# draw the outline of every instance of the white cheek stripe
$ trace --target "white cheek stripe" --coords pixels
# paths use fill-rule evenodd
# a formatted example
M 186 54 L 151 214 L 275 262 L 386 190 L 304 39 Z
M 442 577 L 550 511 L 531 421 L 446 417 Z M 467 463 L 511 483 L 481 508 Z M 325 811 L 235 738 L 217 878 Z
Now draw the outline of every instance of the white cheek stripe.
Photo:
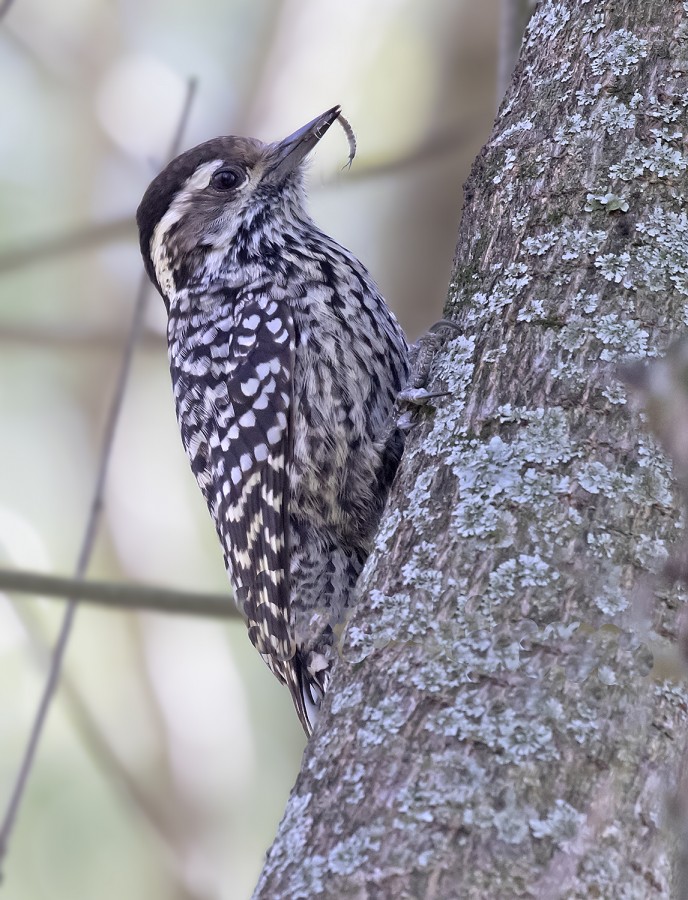
M 157 279 L 164 294 L 168 295 L 173 292 L 175 288 L 172 269 L 166 251 L 164 239 L 169 229 L 181 219 L 185 212 L 188 204 L 195 194 L 207 187 L 214 172 L 223 165 L 223 160 L 217 159 L 203 164 L 191 175 L 166 212 L 155 227 L 150 246 L 150 252 Z

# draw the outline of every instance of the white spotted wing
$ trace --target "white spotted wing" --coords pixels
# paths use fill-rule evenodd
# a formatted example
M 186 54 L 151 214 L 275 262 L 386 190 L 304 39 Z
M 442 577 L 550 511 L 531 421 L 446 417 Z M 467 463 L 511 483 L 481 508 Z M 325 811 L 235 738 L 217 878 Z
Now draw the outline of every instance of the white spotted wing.
M 217 514 L 226 536 L 227 550 L 237 596 L 247 618 L 251 640 L 268 662 L 291 659 L 295 652 L 289 602 L 288 500 L 294 345 L 294 323 L 288 307 L 263 296 L 246 303 L 233 332 L 232 351 L 233 370 L 228 380 L 229 405 L 233 414 L 228 421 L 228 430 L 218 449 L 222 462 L 222 496 Z M 278 673 L 281 677 L 283 668 L 277 665 Z
M 180 398 L 196 397 L 193 403 L 179 414 L 182 436 L 193 470 L 214 516 L 237 599 L 247 617 L 250 639 L 282 681 L 288 668 L 280 664 L 295 655 L 289 600 L 288 491 L 289 480 L 294 346 L 294 323 L 287 304 L 274 302 L 268 294 L 250 294 L 234 298 L 221 315 L 195 339 L 199 355 L 190 355 L 175 378 L 175 394 Z

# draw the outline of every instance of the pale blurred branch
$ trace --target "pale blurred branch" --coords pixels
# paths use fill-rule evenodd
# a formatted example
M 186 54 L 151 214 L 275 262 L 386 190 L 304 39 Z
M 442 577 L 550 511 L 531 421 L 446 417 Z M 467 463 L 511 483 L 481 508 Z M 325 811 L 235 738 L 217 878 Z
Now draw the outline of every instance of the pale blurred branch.
M 135 218 L 133 214 L 103 223 L 84 225 L 63 233 L 38 239 L 28 245 L 7 249 L 0 252 L 0 275 L 25 268 L 65 255 L 89 250 L 106 244 L 117 239 L 135 237 Z M 453 127 L 432 136 L 406 153 L 377 162 L 366 163 L 357 157 L 356 163 L 345 177 L 338 173 L 319 185 L 313 184 L 314 191 L 333 184 L 344 185 L 350 180 L 361 181 L 397 173 L 411 167 L 433 161 L 441 156 L 461 149 L 476 132 L 478 123 L 469 122 L 459 127 Z M 0 336 L 8 331 L 8 327 L 3 327 Z M 10 331 L 17 326 L 8 326 Z M 36 333 L 43 334 L 44 328 Z
M 0 19 L 2 19 L 7 13 L 12 5 L 13 0 L 0 0 Z
M 271 75 L 273 64 L 279 57 L 280 38 L 289 20 L 290 10 L 288 0 L 279 0 L 274 6 L 271 14 L 267 16 L 267 23 L 260 40 L 256 42 L 251 61 L 245 73 L 245 87 L 242 93 L 241 107 L 234 117 L 232 127 L 237 129 L 237 134 L 249 133 L 253 130 L 261 95 L 265 89 L 271 87 Z
M 127 335 L 117 330 L 108 330 L 100 326 L 86 326 L 76 323 L 70 323 L 63 326 L 58 325 L 44 326 L 8 324 L 0 324 L 0 342 L 14 344 L 27 344 L 61 350 L 99 350 L 120 350 Z M 139 336 L 139 347 L 159 349 L 167 347 L 164 335 L 151 329 L 144 329 Z
M 104 487 L 117 424 L 127 382 L 137 336 L 142 323 L 148 287 L 147 277 L 142 277 L 140 284 L 130 333 L 123 356 L 114 396 L 106 423 L 105 433 L 92 500 L 75 571 L 74 579 L 81 580 L 85 574 L 93 549 L 102 510 Z M 51 665 L 14 788 L 12 792 L 0 833 L 0 864 L 7 853 L 9 840 L 37 748 L 58 681 L 77 606 L 75 599 L 69 599 L 53 654 Z
M 672 343 L 663 356 L 647 361 L 637 361 L 623 366 L 618 373 L 644 411 L 649 426 L 672 461 L 672 474 L 681 491 L 684 508 L 683 531 L 679 538 L 669 549 L 669 554 L 660 574 L 665 581 L 688 585 L 688 527 L 686 523 L 686 507 L 688 503 L 688 338 L 684 337 Z M 688 897 L 688 748 L 685 744 L 673 785 L 667 778 L 665 820 L 678 838 L 677 857 L 677 897 Z M 665 672 L 664 677 L 684 686 L 688 675 L 688 609 L 677 607 L 677 641 L 665 649 L 660 664 Z M 643 600 L 646 608 L 650 608 L 653 596 L 649 587 Z
M 525 28 L 534 8 L 534 0 L 501 0 L 498 47 L 497 107 L 499 107 L 508 87 L 519 54 Z
M 118 756 L 98 723 L 93 716 L 79 690 L 67 673 L 63 673 L 60 682 L 60 697 L 73 726 L 90 756 L 106 777 L 116 785 L 134 809 L 138 811 L 160 843 L 165 856 L 169 876 L 173 879 L 178 896 L 193 900 L 200 900 L 199 895 L 187 886 L 181 872 L 174 835 L 169 824 L 170 816 L 169 811 L 160 806 L 159 802 L 146 785 L 138 781 Z M 38 625 L 26 608 L 15 610 L 30 641 L 38 663 L 46 669 L 50 664 L 51 655 L 49 647 Z
M 501 0 L 500 7 L 498 50 L 497 99 L 496 104 L 498 108 L 506 92 L 517 56 L 514 48 L 518 21 L 518 7 L 521 0 Z
M 166 588 L 98 581 L 82 580 L 18 570 L 0 569 L 0 591 L 14 592 L 43 597 L 67 599 L 122 610 L 150 611 L 160 613 L 189 615 L 225 619 L 238 619 L 241 615 L 228 595 L 179 591 Z
M 68 230 L 60 234 L 37 239 L 26 245 L 0 252 L 0 274 L 28 267 L 37 262 L 41 262 L 59 256 L 94 248 L 121 238 L 133 238 L 135 234 L 135 221 L 133 214 L 101 223 L 91 223 Z
M 396 173 L 410 167 L 432 161 L 441 156 L 461 149 L 477 132 L 478 125 L 477 121 L 463 124 L 459 127 L 454 127 L 431 136 L 405 154 L 375 163 L 359 162 L 359 157 L 345 176 L 338 175 L 325 181 L 326 185 L 333 182 L 345 184 L 349 180 L 360 181 Z
M 143 325 L 145 304 L 149 288 L 147 276 L 143 275 L 139 287 L 130 332 L 122 354 L 122 360 L 114 394 L 106 421 L 105 431 L 91 504 L 74 575 L 77 581 L 84 577 L 94 546 L 102 509 L 104 488 L 113 444 L 137 339 Z M 0 831 L 0 866 L 6 856 L 10 838 L 47 715 L 56 689 L 77 606 L 75 599 L 70 599 L 67 604 L 45 685 L 14 786 L 12 790 Z M 170 157 L 176 154 L 188 118 L 196 87 L 195 80 L 189 80 L 187 94 L 170 150 Z

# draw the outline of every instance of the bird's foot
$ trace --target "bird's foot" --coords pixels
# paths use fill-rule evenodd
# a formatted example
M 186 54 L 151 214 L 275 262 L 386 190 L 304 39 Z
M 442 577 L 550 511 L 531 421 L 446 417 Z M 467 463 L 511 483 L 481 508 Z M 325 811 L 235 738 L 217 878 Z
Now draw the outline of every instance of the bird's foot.
M 449 320 L 443 319 L 432 325 L 411 347 L 409 355 L 411 371 L 407 385 L 397 396 L 397 406 L 396 425 L 402 432 L 407 432 L 413 427 L 415 411 L 430 404 L 433 400 L 450 395 L 448 391 L 428 391 L 427 387 L 432 363 L 440 346 L 448 337 L 450 332 L 455 335 L 461 332 L 460 326 Z

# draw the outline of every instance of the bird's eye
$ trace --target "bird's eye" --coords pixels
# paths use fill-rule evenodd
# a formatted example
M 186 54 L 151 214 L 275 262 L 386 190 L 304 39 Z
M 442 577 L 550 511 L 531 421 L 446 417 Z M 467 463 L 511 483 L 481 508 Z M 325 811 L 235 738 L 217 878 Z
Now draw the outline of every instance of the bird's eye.
M 229 191 L 234 189 L 240 185 L 245 179 L 245 172 L 234 168 L 221 168 L 212 175 L 211 184 L 216 190 L 223 191 Z

